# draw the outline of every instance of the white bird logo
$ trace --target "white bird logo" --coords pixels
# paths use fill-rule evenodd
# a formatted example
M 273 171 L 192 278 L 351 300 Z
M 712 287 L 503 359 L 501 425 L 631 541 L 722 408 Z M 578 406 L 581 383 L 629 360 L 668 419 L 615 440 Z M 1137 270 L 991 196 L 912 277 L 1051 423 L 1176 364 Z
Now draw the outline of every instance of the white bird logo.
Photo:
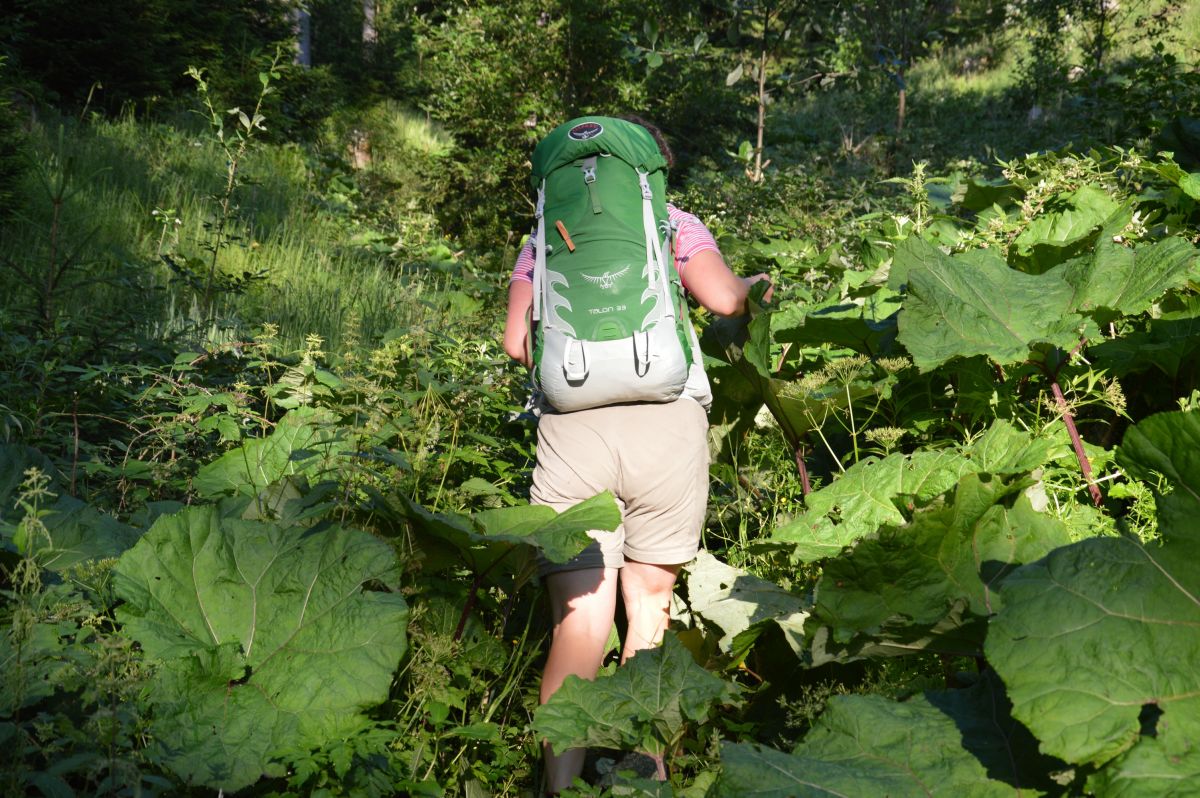
M 631 267 L 627 266 L 615 274 L 607 271 L 599 276 L 595 276 L 584 274 L 581 276 L 590 283 L 597 284 L 603 289 L 610 289 L 614 287 L 616 281 L 627 273 Z

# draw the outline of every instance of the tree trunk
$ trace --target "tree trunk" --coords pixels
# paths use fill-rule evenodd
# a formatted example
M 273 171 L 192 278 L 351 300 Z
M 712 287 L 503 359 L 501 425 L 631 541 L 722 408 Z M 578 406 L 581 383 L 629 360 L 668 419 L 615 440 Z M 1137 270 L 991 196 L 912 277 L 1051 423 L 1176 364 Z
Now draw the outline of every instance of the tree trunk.
M 375 26 L 376 8 L 376 0 L 362 0 L 363 15 L 362 40 L 365 50 L 369 51 L 376 43 L 378 39 L 378 33 Z
M 903 131 L 906 115 L 906 88 L 902 87 L 899 89 L 898 100 L 897 125 L 896 128 L 898 136 Z
M 302 8 L 297 8 L 292 12 L 293 32 L 296 42 L 296 52 L 294 63 L 304 67 L 311 67 L 311 17 L 308 11 Z
M 757 135 L 755 153 L 755 162 L 753 172 L 751 176 L 752 181 L 759 182 L 763 180 L 763 154 L 765 123 L 765 111 L 767 100 L 765 87 L 767 56 L 765 45 L 761 52 L 758 68 L 758 106 Z

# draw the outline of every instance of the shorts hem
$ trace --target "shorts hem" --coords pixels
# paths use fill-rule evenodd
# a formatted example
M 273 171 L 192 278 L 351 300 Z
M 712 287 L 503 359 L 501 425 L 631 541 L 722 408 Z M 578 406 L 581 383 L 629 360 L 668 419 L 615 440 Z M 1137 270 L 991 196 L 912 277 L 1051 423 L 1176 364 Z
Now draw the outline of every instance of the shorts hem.
M 698 542 L 696 546 L 672 549 L 642 550 L 633 549 L 627 546 L 624 552 L 624 559 L 654 565 L 683 565 L 692 561 L 696 556 L 699 550 Z

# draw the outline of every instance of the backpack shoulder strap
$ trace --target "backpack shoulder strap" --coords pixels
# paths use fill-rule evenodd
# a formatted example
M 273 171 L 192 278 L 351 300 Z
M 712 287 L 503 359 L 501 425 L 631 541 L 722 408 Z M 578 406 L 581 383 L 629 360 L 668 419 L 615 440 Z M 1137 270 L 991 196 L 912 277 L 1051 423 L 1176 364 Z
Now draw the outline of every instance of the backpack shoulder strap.
M 545 180 L 543 179 L 537 191 L 536 216 L 536 227 L 534 249 L 534 268 L 532 277 L 533 289 L 532 322 L 538 322 L 541 318 L 541 305 L 546 272 L 545 233 L 544 213 L 545 195 Z

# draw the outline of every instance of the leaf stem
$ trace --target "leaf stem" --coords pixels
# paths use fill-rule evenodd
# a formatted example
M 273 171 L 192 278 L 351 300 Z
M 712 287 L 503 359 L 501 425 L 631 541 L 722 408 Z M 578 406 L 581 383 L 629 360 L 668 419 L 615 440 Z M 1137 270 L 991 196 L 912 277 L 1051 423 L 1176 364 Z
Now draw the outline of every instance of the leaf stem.
M 794 452 L 794 456 L 797 468 L 801 479 L 802 495 L 806 498 L 812 491 L 811 482 L 804 458 L 804 450 L 802 446 L 796 446 Z
M 1056 378 L 1051 378 L 1051 389 L 1071 439 L 1073 448 L 1095 506 L 1100 507 L 1102 503 L 1102 494 L 1094 479 L 1092 469 L 1083 446 L 1082 440 L 1076 426 L 1073 415 Z

